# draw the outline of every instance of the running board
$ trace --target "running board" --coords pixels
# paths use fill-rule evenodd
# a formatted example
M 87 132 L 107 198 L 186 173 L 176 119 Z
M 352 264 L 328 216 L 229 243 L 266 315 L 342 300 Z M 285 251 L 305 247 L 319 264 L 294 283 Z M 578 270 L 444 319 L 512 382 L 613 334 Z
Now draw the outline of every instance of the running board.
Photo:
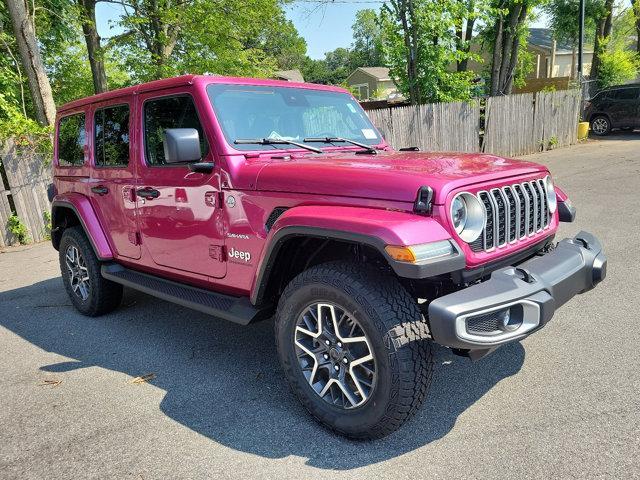
M 268 309 L 256 309 L 246 297 L 235 297 L 183 284 L 148 274 L 132 270 L 115 263 L 102 264 L 101 274 L 106 279 L 159 298 L 177 304 L 226 320 L 243 325 L 268 317 Z

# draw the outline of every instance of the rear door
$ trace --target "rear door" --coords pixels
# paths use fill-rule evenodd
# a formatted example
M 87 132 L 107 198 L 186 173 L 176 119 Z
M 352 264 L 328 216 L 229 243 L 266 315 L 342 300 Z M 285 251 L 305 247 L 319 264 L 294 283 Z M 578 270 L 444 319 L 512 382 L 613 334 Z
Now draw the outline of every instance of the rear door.
M 131 101 L 128 97 L 123 99 L 96 106 L 91 111 L 91 121 L 93 164 L 90 182 L 90 199 L 99 219 L 118 256 L 134 259 L 140 259 L 141 251 L 137 228 L 135 202 L 135 162 L 130 161 L 132 140 L 132 108 Z
M 224 256 L 224 236 L 221 207 L 219 203 L 220 181 L 218 166 L 209 174 L 191 172 L 187 165 L 166 164 L 164 154 L 163 133 L 166 128 L 195 128 L 200 135 L 202 161 L 214 163 L 214 156 L 210 148 L 195 102 L 187 88 L 158 92 L 151 92 L 140 95 L 138 109 L 141 113 L 141 129 L 143 136 L 140 151 L 141 158 L 138 164 L 138 221 L 143 243 L 157 266 L 218 278 L 224 277 L 226 270 L 226 260 Z
M 610 113 L 613 126 L 618 127 L 627 127 L 634 126 L 637 121 L 638 97 L 640 92 L 640 88 L 634 87 L 617 89 L 608 93 L 611 100 Z

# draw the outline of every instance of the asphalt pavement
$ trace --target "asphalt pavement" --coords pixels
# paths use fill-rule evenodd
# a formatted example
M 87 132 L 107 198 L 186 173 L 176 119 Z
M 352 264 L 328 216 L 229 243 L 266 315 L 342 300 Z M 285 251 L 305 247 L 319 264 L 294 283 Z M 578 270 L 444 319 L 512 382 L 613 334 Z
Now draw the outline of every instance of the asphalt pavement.
M 562 224 L 558 239 L 585 229 L 602 239 L 609 261 L 606 282 L 564 306 L 545 329 L 519 343 L 508 345 L 478 363 L 453 355 L 444 348 L 436 347 L 436 370 L 430 394 L 420 413 L 397 433 L 376 442 L 352 442 L 332 434 L 316 424 L 292 396 L 278 367 L 270 321 L 243 328 L 136 292 L 127 292 L 122 308 L 101 318 L 84 318 L 72 308 L 60 281 L 57 254 L 48 243 L 8 249 L 0 256 L 0 479 L 32 479 L 333 478 L 640 478 L 640 133 L 611 137 L 525 158 L 546 164 L 579 211 L 575 224 Z M 150 382 L 136 383 L 134 378 L 150 374 Z

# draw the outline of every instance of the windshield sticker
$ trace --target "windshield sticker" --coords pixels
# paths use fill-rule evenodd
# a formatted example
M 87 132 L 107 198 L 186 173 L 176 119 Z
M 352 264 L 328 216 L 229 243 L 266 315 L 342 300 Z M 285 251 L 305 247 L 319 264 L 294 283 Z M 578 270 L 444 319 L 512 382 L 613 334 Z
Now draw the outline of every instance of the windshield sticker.
M 347 103 L 347 106 L 352 113 L 356 113 L 356 109 L 354 105 L 351 103 Z
M 278 140 L 295 140 L 298 138 L 296 137 L 288 136 L 284 136 L 275 131 L 272 131 L 267 138 L 269 139 Z
M 366 139 L 370 139 L 369 140 L 378 138 L 374 130 L 372 129 L 367 128 L 365 129 L 361 129 L 362 133 Z

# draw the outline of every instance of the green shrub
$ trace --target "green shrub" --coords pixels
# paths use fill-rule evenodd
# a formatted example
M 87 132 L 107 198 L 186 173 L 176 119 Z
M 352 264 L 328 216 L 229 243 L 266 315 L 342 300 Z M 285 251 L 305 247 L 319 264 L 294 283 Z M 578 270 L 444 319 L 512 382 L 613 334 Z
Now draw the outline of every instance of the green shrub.
M 28 230 L 26 226 L 16 214 L 10 216 L 7 223 L 10 232 L 15 235 L 18 240 L 20 244 L 25 244 L 29 242 Z
M 616 49 L 611 51 L 604 51 L 601 55 L 601 63 L 598 76 L 598 83 L 599 87 L 603 88 L 614 85 L 621 84 L 636 78 L 640 69 L 640 58 L 637 53 L 629 50 Z
M 549 139 L 548 144 L 548 148 L 549 150 L 553 150 L 558 144 L 558 140 L 556 136 L 553 136 Z
M 43 215 L 44 225 L 43 232 L 45 240 L 50 240 L 51 238 L 51 231 L 52 227 L 51 222 L 51 213 L 48 211 L 44 211 L 42 217 Z

